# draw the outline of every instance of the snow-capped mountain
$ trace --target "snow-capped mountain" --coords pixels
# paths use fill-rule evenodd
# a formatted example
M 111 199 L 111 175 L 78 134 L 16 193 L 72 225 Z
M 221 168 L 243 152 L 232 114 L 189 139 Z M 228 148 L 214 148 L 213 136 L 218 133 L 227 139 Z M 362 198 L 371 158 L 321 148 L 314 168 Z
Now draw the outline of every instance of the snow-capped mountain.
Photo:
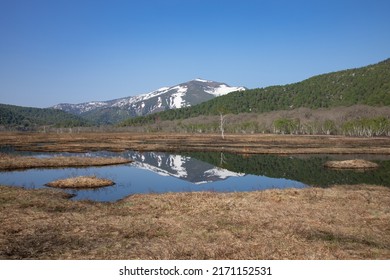
M 109 115 L 108 112 L 115 112 L 126 117 L 141 116 L 169 109 L 173 109 L 191 106 L 204 102 L 213 98 L 227 94 L 234 91 L 241 91 L 246 89 L 243 87 L 232 87 L 224 83 L 217 82 L 200 79 L 196 79 L 191 81 L 170 87 L 164 87 L 156 90 L 149 93 L 106 101 L 96 101 L 77 104 L 72 104 L 64 103 L 53 106 L 52 108 L 63 110 L 67 112 L 79 115 L 99 115 L 104 114 Z
M 152 152 L 128 152 L 127 157 L 133 160 L 133 164 L 139 168 L 146 169 L 164 176 L 171 176 L 197 184 L 201 184 L 223 180 L 224 180 L 230 177 L 241 177 L 245 175 L 244 173 L 238 173 L 227 170 L 199 160 L 191 157 L 179 155 L 173 155 L 164 153 Z

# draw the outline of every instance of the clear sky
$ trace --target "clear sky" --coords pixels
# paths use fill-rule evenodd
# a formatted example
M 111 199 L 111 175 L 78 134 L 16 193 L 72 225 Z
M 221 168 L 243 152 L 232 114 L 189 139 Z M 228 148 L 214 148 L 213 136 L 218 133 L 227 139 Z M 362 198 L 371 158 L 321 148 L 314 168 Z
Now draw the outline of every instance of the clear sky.
M 244 86 L 251 88 L 296 82 L 318 74 L 375 63 L 390 57 L 390 0 L 306 0 L 289 1 L 277 0 L 163 0 L 159 1 L 143 0 L 0 0 L 0 103 L 38 107 L 47 107 L 61 102 L 76 103 L 90 101 L 106 100 L 145 93 L 160 88 L 199 78 L 224 82 L 232 86 Z

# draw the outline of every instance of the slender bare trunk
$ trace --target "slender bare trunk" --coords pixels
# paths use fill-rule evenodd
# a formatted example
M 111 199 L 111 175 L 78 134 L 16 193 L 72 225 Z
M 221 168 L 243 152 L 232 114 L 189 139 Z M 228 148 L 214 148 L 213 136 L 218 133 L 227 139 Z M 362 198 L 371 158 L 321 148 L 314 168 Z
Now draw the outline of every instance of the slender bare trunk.
M 226 138 L 224 136 L 224 129 L 225 117 L 221 112 L 220 115 L 220 127 L 221 135 L 222 139 Z

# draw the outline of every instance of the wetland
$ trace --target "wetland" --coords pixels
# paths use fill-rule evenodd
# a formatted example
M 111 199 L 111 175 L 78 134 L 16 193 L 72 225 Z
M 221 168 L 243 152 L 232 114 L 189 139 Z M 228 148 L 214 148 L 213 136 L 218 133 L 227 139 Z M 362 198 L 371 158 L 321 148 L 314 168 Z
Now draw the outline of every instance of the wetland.
M 91 163 L 91 166 L 32 166 L 21 169 L 4 167 L 0 173 L 0 259 L 7 259 L 386 259 L 390 258 L 390 147 L 388 138 L 369 139 L 361 138 L 254 135 L 229 135 L 223 140 L 216 135 L 162 135 L 91 134 L 75 135 L 37 134 L 25 135 L 18 133 L 1 134 L 1 157 L 30 158 L 46 161 L 52 158 L 71 158 Z M 112 180 L 115 185 L 96 189 L 72 189 L 60 190 L 43 186 L 52 180 L 92 176 Z M 378 164 L 378 168 L 366 170 L 337 170 L 324 167 L 327 161 L 344 161 L 354 159 L 366 160 Z M 123 163 L 101 166 L 92 166 L 95 158 L 104 159 L 122 159 Z

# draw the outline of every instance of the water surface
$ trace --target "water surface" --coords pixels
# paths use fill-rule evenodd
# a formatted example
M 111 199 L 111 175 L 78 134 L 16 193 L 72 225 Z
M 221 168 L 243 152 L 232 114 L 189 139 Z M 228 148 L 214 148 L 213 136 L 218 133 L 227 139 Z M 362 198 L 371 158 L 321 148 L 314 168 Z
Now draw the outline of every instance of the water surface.
M 372 156 L 368 159 L 378 162 L 381 166 L 379 169 L 365 172 L 329 170 L 324 168 L 323 164 L 328 160 L 335 159 L 363 158 L 368 156 L 363 155 L 345 156 L 313 155 L 309 156 L 290 156 L 256 155 L 247 156 L 223 153 L 191 153 L 175 154 L 152 152 L 143 153 L 130 151 L 122 153 L 106 152 L 105 151 L 78 154 L 66 153 L 21 153 L 25 155 L 47 157 L 55 155 L 89 157 L 104 156 L 108 157 L 119 156 L 133 159 L 133 163 L 122 165 L 82 168 L 42 169 L 32 169 L 20 171 L 0 172 L 0 184 L 6 185 L 21 186 L 28 188 L 42 188 L 47 183 L 54 180 L 78 176 L 96 176 L 113 180 L 117 184 L 113 186 L 91 190 L 64 190 L 74 195 L 73 200 L 115 201 L 130 195 L 140 193 L 156 193 L 194 191 L 235 192 L 261 190 L 272 188 L 301 188 L 311 185 L 321 186 L 325 187 L 332 184 L 354 184 L 363 183 L 390 186 L 390 156 Z M 3 152 L 13 153 L 12 149 L 3 150 Z

